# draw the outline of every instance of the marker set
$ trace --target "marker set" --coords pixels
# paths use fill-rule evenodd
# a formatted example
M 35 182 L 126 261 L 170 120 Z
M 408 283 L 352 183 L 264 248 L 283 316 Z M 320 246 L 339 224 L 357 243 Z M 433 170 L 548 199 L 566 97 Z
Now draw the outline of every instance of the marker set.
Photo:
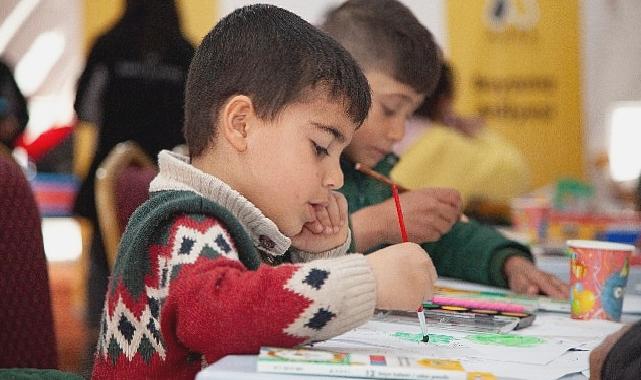
M 487 309 L 481 309 L 450 305 L 438 305 L 430 302 L 424 304 L 424 309 L 428 325 L 434 325 L 444 328 L 452 328 L 468 330 L 502 333 L 508 332 L 512 330 L 524 328 L 530 326 L 533 322 L 536 315 L 526 311 L 506 311 Z

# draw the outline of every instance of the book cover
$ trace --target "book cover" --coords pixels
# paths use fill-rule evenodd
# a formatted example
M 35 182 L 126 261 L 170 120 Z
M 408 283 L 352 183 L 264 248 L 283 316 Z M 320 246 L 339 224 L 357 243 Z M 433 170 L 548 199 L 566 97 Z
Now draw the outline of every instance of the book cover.
M 257 362 L 257 372 L 336 376 L 381 379 L 410 379 L 433 380 L 494 380 L 496 379 L 491 373 L 471 372 L 466 372 L 458 360 L 452 360 L 418 357 L 371 354 L 334 352 L 303 348 L 288 349 L 284 348 L 262 347 Z

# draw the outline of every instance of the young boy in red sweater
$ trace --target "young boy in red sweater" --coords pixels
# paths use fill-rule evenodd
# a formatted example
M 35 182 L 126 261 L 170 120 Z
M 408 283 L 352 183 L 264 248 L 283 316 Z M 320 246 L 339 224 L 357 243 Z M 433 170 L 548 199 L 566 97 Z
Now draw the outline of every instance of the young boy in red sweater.
M 345 198 L 336 191 L 344 183 L 339 161 L 341 153 L 367 115 L 371 102 L 368 83 L 353 59 L 340 45 L 294 14 L 270 5 L 256 5 L 242 8 L 223 18 L 203 40 L 192 61 L 186 86 L 184 127 L 190 158 L 164 151 L 159 154 L 160 172 L 150 186 L 151 198 L 133 214 L 124 234 L 105 303 L 93 374 L 97 378 L 192 378 L 203 366 L 229 354 L 256 354 L 262 345 L 289 347 L 338 335 L 367 321 L 375 308 L 413 310 L 430 295 L 436 274 L 428 255 L 415 243 L 395 245 L 368 255 L 344 254 L 351 243 Z

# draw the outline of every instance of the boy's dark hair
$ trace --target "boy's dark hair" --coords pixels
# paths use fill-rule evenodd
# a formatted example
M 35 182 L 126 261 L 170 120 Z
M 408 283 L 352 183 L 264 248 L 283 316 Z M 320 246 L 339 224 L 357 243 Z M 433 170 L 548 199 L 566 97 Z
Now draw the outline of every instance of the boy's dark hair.
M 432 94 L 427 96 L 419 107 L 415 110 L 414 115 L 431 119 L 432 120 L 436 120 L 439 113 L 438 107 L 441 99 L 446 98 L 454 98 L 454 83 L 453 71 L 449 63 L 443 62 L 440 76 Z
M 441 53 L 431 34 L 406 6 L 395 0 L 348 0 L 340 6 L 329 11 L 321 28 L 337 40 L 351 53 L 362 68 L 380 70 L 390 75 L 400 82 L 409 85 L 419 94 L 431 94 L 438 78 L 441 65 Z
M 198 157 L 216 136 L 216 123 L 220 109 L 229 97 L 239 94 L 250 96 L 258 116 L 271 121 L 287 105 L 299 100 L 306 94 L 306 89 L 317 88 L 327 92 L 331 99 L 344 102 L 346 115 L 359 127 L 367 116 L 371 102 L 369 84 L 355 61 L 340 44 L 293 13 L 271 5 L 259 4 L 240 8 L 225 17 L 205 36 L 192 61 L 187 80 L 185 98 L 185 125 L 184 130 L 191 157 Z

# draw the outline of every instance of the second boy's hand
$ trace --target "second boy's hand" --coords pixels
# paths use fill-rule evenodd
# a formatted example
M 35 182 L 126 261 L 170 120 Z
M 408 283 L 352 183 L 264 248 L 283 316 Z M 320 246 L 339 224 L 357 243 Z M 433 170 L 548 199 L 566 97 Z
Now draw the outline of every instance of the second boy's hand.
M 570 290 L 569 286 L 554 276 L 539 269 L 529 260 L 523 257 L 518 256 L 514 256 L 507 259 L 504 264 L 503 271 L 505 275 L 510 289 L 518 293 L 533 295 L 544 294 L 557 299 L 568 299 Z
M 409 241 L 417 243 L 436 241 L 440 239 L 443 234 L 447 233 L 460 218 L 462 202 L 458 191 L 452 189 L 436 188 L 429 188 L 409 191 L 400 194 L 400 198 L 404 211 Z M 393 198 L 376 205 L 364 208 L 352 214 L 353 229 L 358 251 L 366 251 L 382 243 L 394 244 L 400 242 L 400 236 L 396 230 L 388 227 L 396 224 L 396 213 Z M 358 235 L 369 228 L 358 228 L 364 225 L 379 226 L 374 234 Z
M 302 251 L 317 253 L 327 251 L 340 246 L 346 242 L 349 230 L 348 221 L 348 208 L 346 199 L 340 192 L 332 191 L 326 205 L 314 205 L 316 220 L 311 222 L 306 223 L 300 233 L 291 238 L 293 247 Z

